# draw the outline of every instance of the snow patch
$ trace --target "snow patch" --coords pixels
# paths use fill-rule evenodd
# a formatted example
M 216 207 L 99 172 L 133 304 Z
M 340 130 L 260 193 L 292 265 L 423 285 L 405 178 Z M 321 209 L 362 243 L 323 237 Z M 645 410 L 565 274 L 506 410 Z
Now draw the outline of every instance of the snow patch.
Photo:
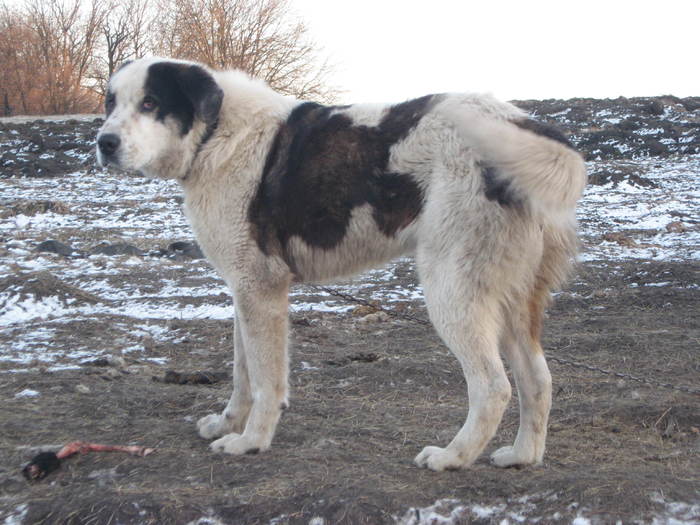
M 21 398 L 27 398 L 36 397 L 40 396 L 40 392 L 37 391 L 32 389 L 25 389 L 21 391 L 17 393 L 16 393 L 14 397 L 18 399 Z
M 660 504 L 664 507 L 664 511 L 655 515 L 652 524 L 657 525 L 667 524 L 674 525 L 688 525 L 700 523 L 700 501 L 692 503 L 668 501 L 659 493 L 651 495 L 651 500 L 656 503 Z
M 4 520 L 3 525 L 22 525 L 26 516 L 28 512 L 28 504 L 21 504 L 14 509 Z

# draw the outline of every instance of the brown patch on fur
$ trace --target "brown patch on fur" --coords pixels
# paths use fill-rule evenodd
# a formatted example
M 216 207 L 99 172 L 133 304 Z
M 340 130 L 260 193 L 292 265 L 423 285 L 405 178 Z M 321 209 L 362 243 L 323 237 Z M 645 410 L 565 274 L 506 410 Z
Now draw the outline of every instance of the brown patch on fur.
M 571 226 L 556 227 L 549 225 L 543 228 L 543 255 L 537 272 L 533 290 L 527 302 L 529 317 L 529 329 L 535 350 L 542 351 L 540 344 L 544 315 L 544 311 L 551 301 L 551 291 L 562 283 L 569 274 L 578 246 L 578 242 L 575 228 Z
M 538 282 L 528 301 L 529 324 L 530 336 L 532 340 L 534 350 L 543 351 L 540 345 L 544 316 L 544 311 L 550 300 L 550 294 L 548 289 L 541 287 Z
M 388 170 L 390 147 L 407 136 L 437 99 L 433 96 L 427 96 L 390 107 L 376 127 L 355 124 L 343 107 L 330 107 L 312 103 L 303 103 L 296 107 L 279 129 L 268 154 L 259 187 L 249 209 L 249 216 L 253 235 L 263 253 L 279 253 L 293 268 L 293 263 L 284 253 L 290 237 L 297 236 L 313 248 L 332 249 L 344 240 L 354 208 L 367 204 L 372 207 L 372 216 L 379 230 L 389 238 L 415 220 L 422 208 L 423 192 L 410 173 L 395 173 Z

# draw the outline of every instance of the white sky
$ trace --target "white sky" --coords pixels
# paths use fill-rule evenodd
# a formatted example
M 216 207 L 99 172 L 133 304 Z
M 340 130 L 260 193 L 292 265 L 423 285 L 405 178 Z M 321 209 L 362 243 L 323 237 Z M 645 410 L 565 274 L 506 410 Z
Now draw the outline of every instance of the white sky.
M 292 6 L 308 25 L 314 38 L 337 67 L 331 81 L 344 90 L 342 102 L 391 102 L 431 93 L 451 91 L 486 91 L 504 99 L 640 96 L 671 94 L 679 96 L 700 96 L 700 0 L 576 0 L 526 0 L 520 1 L 498 0 L 291 0 Z

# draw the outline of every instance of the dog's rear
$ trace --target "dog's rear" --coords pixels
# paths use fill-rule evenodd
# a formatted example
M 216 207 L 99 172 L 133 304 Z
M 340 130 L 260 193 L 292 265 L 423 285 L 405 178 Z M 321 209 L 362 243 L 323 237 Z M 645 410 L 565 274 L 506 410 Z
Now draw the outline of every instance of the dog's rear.
M 485 119 L 477 114 L 458 114 L 452 118 L 462 137 L 473 149 L 473 153 L 491 178 L 490 184 L 500 192 L 510 194 L 509 198 L 526 202 L 541 223 L 544 247 L 534 289 L 528 302 L 531 320 L 531 333 L 533 340 L 539 342 L 542 324 L 542 311 L 549 301 L 549 291 L 562 284 L 567 275 L 577 251 L 578 246 L 575 215 L 575 207 L 585 187 L 587 179 L 586 167 L 581 156 L 558 129 L 528 118 L 509 120 Z
M 456 329 L 440 318 L 450 316 L 438 303 L 452 301 L 453 309 L 459 300 L 459 292 L 444 291 L 433 303 L 431 315 L 438 331 L 460 360 L 469 384 L 470 408 L 466 424 L 447 448 L 428 447 L 416 457 L 417 464 L 437 470 L 462 466 L 475 460 L 474 452 L 493 435 L 510 393 L 496 349 L 509 361 L 518 387 L 521 417 L 519 430 L 514 445 L 498 449 L 492 456 L 494 463 L 502 467 L 542 462 L 551 400 L 551 378 L 540 344 L 544 308 L 549 304 L 551 290 L 561 284 L 568 273 L 577 248 L 575 206 L 587 182 L 584 161 L 563 135 L 555 129 L 524 117 L 492 114 L 462 105 L 458 99 L 442 105 L 442 116 L 456 129 L 482 175 L 484 192 L 492 206 L 480 208 L 480 229 L 493 238 L 479 241 L 482 254 L 470 253 L 472 259 L 482 259 L 482 265 L 472 263 L 465 272 L 469 285 L 479 291 L 463 293 L 472 305 L 466 308 L 465 325 Z M 471 339 L 469 348 L 460 349 L 460 340 Z M 449 254 L 443 253 L 432 260 L 449 258 Z M 439 272 L 425 267 L 424 273 Z M 467 338 L 466 331 L 478 333 Z M 463 261 L 467 252 L 461 251 Z

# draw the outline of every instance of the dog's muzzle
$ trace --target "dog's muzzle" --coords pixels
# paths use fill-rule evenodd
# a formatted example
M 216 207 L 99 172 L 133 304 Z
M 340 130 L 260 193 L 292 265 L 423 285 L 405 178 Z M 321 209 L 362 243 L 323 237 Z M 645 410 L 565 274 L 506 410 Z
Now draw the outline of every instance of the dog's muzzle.
M 118 164 L 117 153 L 121 143 L 120 137 L 116 134 L 112 133 L 106 133 L 99 136 L 97 140 L 97 144 L 100 155 L 99 154 L 101 164 L 106 166 L 109 163 Z

